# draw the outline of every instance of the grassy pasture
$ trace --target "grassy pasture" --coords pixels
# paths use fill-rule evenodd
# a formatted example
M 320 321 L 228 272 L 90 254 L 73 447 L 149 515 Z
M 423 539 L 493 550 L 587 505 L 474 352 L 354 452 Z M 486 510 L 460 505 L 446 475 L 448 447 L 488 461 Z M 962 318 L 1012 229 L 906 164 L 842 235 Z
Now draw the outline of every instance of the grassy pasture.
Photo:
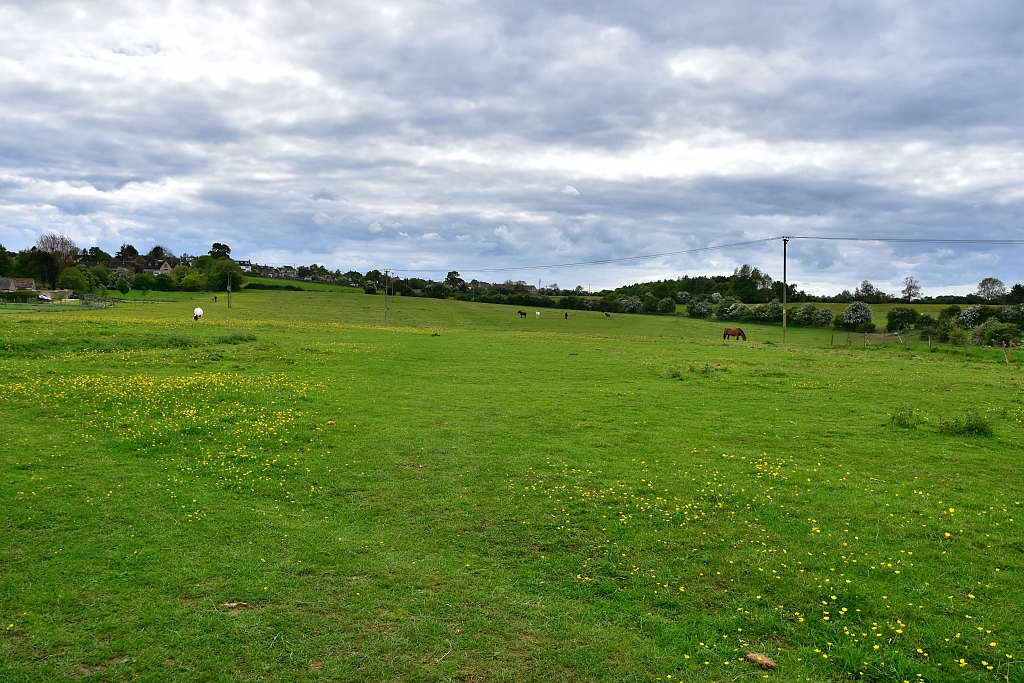
M 512 307 L 423 299 L 394 299 L 390 328 L 381 327 L 383 298 L 335 291 L 240 292 L 231 310 L 206 298 L 203 322 L 191 322 L 192 301 L 103 309 L 0 309 L 0 500 L 4 530 L 0 550 L 0 664 L 3 681 L 328 680 L 495 681 L 551 680 L 1023 681 L 1016 662 L 1024 657 L 1020 462 L 1024 413 L 1020 366 L 987 349 L 927 351 L 924 346 L 830 347 L 831 330 L 791 329 L 784 348 L 779 327 L 746 326 L 749 342 L 723 342 L 721 324 L 680 318 L 545 311 L 521 321 Z M 994 430 L 990 437 L 942 433 L 938 424 L 976 409 Z M 769 674 L 737 660 L 752 649 L 773 656 L 780 668 Z M 890 420 L 900 404 L 914 406 L 905 428 Z

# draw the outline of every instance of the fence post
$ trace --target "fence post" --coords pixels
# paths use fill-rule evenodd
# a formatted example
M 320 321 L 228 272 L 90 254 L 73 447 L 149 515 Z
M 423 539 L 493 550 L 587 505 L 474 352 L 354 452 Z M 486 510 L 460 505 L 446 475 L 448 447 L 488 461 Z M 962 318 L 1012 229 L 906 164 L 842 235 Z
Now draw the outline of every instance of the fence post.
M 928 337 L 928 344 L 929 352 L 932 352 L 932 337 L 930 334 Z
M 831 346 L 835 345 L 834 344 L 834 331 L 831 336 L 830 345 Z

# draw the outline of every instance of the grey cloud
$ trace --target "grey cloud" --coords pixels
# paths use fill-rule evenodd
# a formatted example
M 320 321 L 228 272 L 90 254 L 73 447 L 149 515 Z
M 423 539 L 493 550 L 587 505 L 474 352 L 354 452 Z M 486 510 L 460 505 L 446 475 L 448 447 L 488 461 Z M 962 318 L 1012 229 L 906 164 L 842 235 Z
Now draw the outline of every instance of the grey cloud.
M 0 45 L 0 242 L 18 247 L 31 235 L 63 226 L 110 249 L 125 239 L 166 243 L 175 251 L 204 252 L 212 240 L 229 242 L 234 253 L 351 266 L 474 268 L 604 259 L 787 234 L 944 237 L 983 236 L 1019 237 L 1024 196 L 1020 11 L 1017 2 L 861 4 L 724 2 L 391 4 L 374 2 L 245 5 L 18 3 L 10 6 Z M 950 252 L 923 245 L 864 248 L 805 242 L 793 246 L 794 278 L 810 287 L 853 286 L 862 279 L 895 283 L 912 269 L 928 290 L 994 275 L 1014 280 L 1016 251 L 973 247 Z M 728 269 L 750 260 L 777 274 L 780 255 L 771 246 L 542 274 L 551 280 L 613 285 L 650 276 Z M 582 194 L 562 195 L 568 179 Z

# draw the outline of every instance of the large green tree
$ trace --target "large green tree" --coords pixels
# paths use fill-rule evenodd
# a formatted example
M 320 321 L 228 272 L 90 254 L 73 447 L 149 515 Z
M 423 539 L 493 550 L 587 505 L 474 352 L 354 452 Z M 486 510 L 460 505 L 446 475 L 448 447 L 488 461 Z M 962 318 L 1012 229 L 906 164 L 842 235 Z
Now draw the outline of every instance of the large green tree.
M 213 261 L 208 268 L 206 275 L 206 283 L 208 291 L 225 291 L 230 280 L 232 290 L 237 291 L 241 288 L 243 281 L 243 276 L 240 266 L 229 258 L 221 258 Z
M 86 277 L 79 268 L 73 266 L 64 269 L 60 274 L 57 281 L 57 287 L 60 289 L 69 289 L 79 293 L 87 291 L 89 287 L 88 281 Z
M 0 277 L 9 276 L 13 269 L 13 262 L 4 246 L 0 243 Z

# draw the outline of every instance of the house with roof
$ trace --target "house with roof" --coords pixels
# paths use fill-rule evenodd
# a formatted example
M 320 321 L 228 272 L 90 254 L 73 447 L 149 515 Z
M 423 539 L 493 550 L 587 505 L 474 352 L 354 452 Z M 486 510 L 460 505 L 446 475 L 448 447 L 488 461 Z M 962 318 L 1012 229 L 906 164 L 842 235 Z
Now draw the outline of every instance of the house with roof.
M 14 292 L 15 291 L 36 291 L 36 286 L 33 278 L 0 278 L 0 291 Z

